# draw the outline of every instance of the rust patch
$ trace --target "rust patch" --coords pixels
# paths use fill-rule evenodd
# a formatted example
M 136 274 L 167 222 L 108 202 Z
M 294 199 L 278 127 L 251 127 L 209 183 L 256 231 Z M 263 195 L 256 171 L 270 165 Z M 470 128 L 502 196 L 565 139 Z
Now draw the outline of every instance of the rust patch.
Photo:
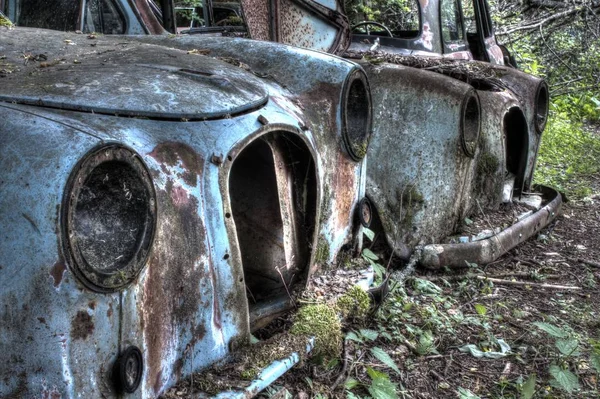
M 197 262 L 207 251 L 205 245 L 205 228 L 202 219 L 198 213 L 198 198 L 185 194 L 185 201 L 181 201 L 181 194 L 177 185 L 169 178 L 165 190 L 157 190 L 157 199 L 161 206 L 158 216 L 157 234 L 153 253 L 148 264 L 148 274 L 143 287 L 142 299 L 139 304 L 147 356 L 148 377 L 147 381 L 148 387 L 156 395 L 160 394 L 164 383 L 162 362 L 164 354 L 181 330 L 193 320 L 201 304 L 201 283 L 204 278 L 204 266 Z M 189 153 L 182 155 L 184 146 L 177 148 L 170 144 L 154 150 L 154 154 L 166 163 L 182 160 L 183 165 L 195 164 L 194 180 L 201 172 L 202 159 Z
M 107 312 L 107 317 L 109 320 L 112 316 L 113 312 L 112 302 L 110 302 L 109 305 Z
M 269 29 L 270 25 L 269 18 L 269 8 L 268 1 L 264 0 L 242 0 L 242 5 L 247 26 L 251 37 L 255 40 L 267 41 L 272 40 Z
M 85 311 L 81 310 L 77 313 L 71 324 L 71 335 L 72 339 L 80 339 L 85 340 L 88 336 L 92 334 L 94 330 L 94 325 L 92 317 Z
M 54 282 L 54 287 L 57 288 L 61 283 L 66 268 L 65 264 L 61 259 L 54 264 L 50 270 L 49 274 L 53 278 Z
M 40 323 L 42 324 L 46 324 L 46 321 L 44 317 L 39 317 L 37 318 Z
M 336 227 L 340 232 L 347 226 L 351 224 L 352 219 L 353 205 L 355 200 L 356 186 L 356 164 L 347 158 L 343 153 L 338 153 L 335 174 L 333 178 L 332 191 L 335 197 L 334 205 L 337 211 Z
M 182 178 L 188 185 L 197 187 L 198 177 L 202 175 L 202 170 L 204 163 L 204 159 L 188 145 L 174 142 L 165 142 L 158 145 L 148 154 L 153 158 L 160 163 L 175 167 L 179 162 L 184 170 L 178 177 Z M 166 168 L 161 167 L 164 173 L 165 169 Z
M 96 306 L 96 302 L 95 301 L 91 301 L 88 303 L 88 307 L 93 310 L 95 310 Z

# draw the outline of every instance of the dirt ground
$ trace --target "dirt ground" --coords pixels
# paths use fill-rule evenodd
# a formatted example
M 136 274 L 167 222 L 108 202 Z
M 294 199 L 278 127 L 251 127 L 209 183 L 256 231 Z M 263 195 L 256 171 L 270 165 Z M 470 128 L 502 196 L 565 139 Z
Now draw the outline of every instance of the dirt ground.
M 437 272 L 419 270 L 401 285 L 395 286 L 381 307 L 364 320 L 344 325 L 346 338 L 341 358 L 319 365 L 308 362 L 287 374 L 265 396 L 309 398 L 341 397 L 422 398 L 596 398 L 600 397 L 597 363 L 600 358 L 600 280 L 600 194 L 581 201 L 565 203 L 557 219 L 538 235 L 487 266 Z M 374 388 L 376 372 L 391 385 L 393 391 Z M 393 362 L 392 366 L 374 355 L 373 348 L 382 348 Z M 504 354 L 500 342 L 508 346 Z M 476 356 L 468 350 L 470 343 Z
M 594 339 L 600 339 L 600 222 L 600 195 L 583 201 L 566 203 L 556 221 L 538 235 L 491 264 L 481 268 L 436 273 L 420 270 L 400 288 L 393 292 L 374 318 L 360 325 L 347 326 L 348 331 L 366 329 L 378 332 L 379 336 L 373 341 L 363 343 L 346 340 L 346 376 L 358 382 L 352 390 L 344 389 L 344 383 L 338 385 L 336 391 L 330 391 L 344 366 L 343 360 L 331 367 L 308 365 L 297 369 L 285 377 L 284 383 L 291 395 L 299 397 L 345 397 L 349 395 L 363 396 L 369 393 L 368 367 L 379 366 L 397 386 L 397 397 L 418 398 L 475 397 L 488 398 L 521 397 L 526 380 L 535 374 L 535 397 L 588 398 L 599 397 L 597 373 L 590 363 Z M 498 338 L 510 345 L 510 352 L 496 359 L 478 358 L 459 349 L 470 343 L 482 351 L 498 352 Z M 560 387 L 549 372 L 557 367 L 570 371 L 578 377 L 578 388 L 569 393 Z M 372 356 L 369 349 L 376 346 L 383 348 L 400 368 L 398 374 Z M 571 338 L 577 342 L 577 349 L 569 354 L 563 354 L 556 345 L 557 340 Z M 555 337 L 535 325 L 543 322 L 559 328 L 561 337 Z M 481 279 L 485 276 L 502 280 L 498 283 Z M 423 281 L 433 283 L 435 288 L 423 286 Z M 402 306 L 397 312 L 389 303 Z M 529 285 L 514 285 L 523 282 Z

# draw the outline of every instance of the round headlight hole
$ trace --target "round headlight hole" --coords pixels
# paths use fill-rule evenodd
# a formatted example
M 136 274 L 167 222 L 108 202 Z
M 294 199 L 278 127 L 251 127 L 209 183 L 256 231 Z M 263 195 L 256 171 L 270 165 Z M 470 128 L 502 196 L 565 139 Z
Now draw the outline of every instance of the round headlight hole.
M 370 200 L 366 197 L 359 202 L 357 210 L 359 220 L 362 226 L 366 228 L 369 228 L 372 222 L 373 218 L 373 208 Z
M 541 134 L 545 127 L 547 120 L 549 108 L 549 96 L 548 87 L 546 83 L 542 81 L 538 87 L 536 94 L 535 115 L 535 123 L 536 131 Z
M 117 145 L 111 145 L 95 151 L 85 157 L 76 169 L 70 181 L 69 194 L 65 209 L 65 219 L 63 225 L 71 268 L 87 287 L 99 291 L 110 291 L 121 288 L 133 280 L 143 268 L 153 239 L 155 226 L 156 204 L 153 186 L 148 172 L 138 156 L 132 151 Z
M 480 132 L 480 106 L 478 96 L 474 93 L 470 93 L 463 101 L 463 108 L 461 126 L 462 133 L 461 136 L 461 142 L 463 150 L 467 156 L 472 157 L 475 155 Z
M 144 367 L 143 362 L 143 357 L 141 351 L 135 346 L 131 346 L 126 349 L 119 357 L 116 362 L 113 370 L 115 383 L 117 390 L 121 393 L 134 393 L 140 385 L 142 379 Z
M 355 70 L 350 76 L 345 84 L 344 91 L 342 114 L 343 118 L 343 141 L 349 155 L 354 161 L 359 161 L 366 156 L 368 146 L 371 133 L 372 120 L 371 99 L 371 94 L 366 75 L 361 70 Z

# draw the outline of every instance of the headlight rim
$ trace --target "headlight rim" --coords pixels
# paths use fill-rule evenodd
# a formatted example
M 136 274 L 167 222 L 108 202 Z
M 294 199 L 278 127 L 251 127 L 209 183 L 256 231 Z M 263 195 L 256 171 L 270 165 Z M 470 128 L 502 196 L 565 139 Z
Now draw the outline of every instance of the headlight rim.
M 461 105 L 460 134 L 460 140 L 462 149 L 466 156 L 470 158 L 474 158 L 477 151 L 477 148 L 481 131 L 481 105 L 479 97 L 475 90 L 470 90 L 463 98 Z M 472 130 L 472 126 L 468 125 L 476 119 L 476 126 L 473 140 L 467 140 L 467 130 Z M 476 111 L 476 118 L 475 118 L 469 117 L 469 113 L 475 111 Z
M 110 142 L 94 147 L 89 151 L 77 162 L 70 175 L 65 188 L 61 209 L 61 236 L 63 251 L 69 268 L 80 282 L 87 288 L 95 292 L 106 293 L 119 291 L 130 285 L 145 268 L 155 240 L 157 225 L 157 204 L 155 188 L 149 171 L 141 156 L 134 150 L 121 143 Z M 145 217 L 141 239 L 136 242 L 135 249 L 125 266 L 114 272 L 106 272 L 97 268 L 90 264 L 82 253 L 79 241 L 75 233 L 75 215 L 77 211 L 77 203 L 83 187 L 95 169 L 112 162 L 123 163 L 134 172 L 145 190 L 147 197 Z
M 358 162 L 365 158 L 373 131 L 373 124 L 372 97 L 369 82 L 366 74 L 361 68 L 355 68 L 348 75 L 343 85 L 341 103 L 342 139 L 345 151 L 353 161 Z M 356 124 L 349 122 L 349 101 L 353 87 L 355 82 L 361 82 L 363 86 L 366 103 L 366 112 L 364 126 L 364 132 L 362 132 L 361 142 L 357 145 L 348 130 Z
M 540 136 L 543 132 L 547 123 L 549 114 L 549 107 L 550 99 L 549 86 L 545 80 L 541 80 L 536 89 L 535 97 L 534 112 L 534 123 L 536 131 Z M 540 97 L 542 93 L 546 93 L 545 94 L 542 107 L 545 109 L 540 110 Z M 543 111 L 543 118 L 541 117 L 542 113 Z

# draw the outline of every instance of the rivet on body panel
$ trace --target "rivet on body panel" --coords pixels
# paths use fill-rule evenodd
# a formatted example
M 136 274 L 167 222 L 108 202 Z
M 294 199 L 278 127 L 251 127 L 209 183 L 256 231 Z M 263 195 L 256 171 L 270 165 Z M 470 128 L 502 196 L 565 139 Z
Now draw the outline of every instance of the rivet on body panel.
M 219 155 L 213 154 L 212 153 L 211 159 L 211 163 L 212 163 L 217 166 L 220 166 L 223 162 L 223 157 Z
M 258 119 L 257 117 L 258 122 L 262 124 L 263 125 L 267 125 L 269 123 L 268 119 L 264 116 L 263 115 L 259 115 Z

